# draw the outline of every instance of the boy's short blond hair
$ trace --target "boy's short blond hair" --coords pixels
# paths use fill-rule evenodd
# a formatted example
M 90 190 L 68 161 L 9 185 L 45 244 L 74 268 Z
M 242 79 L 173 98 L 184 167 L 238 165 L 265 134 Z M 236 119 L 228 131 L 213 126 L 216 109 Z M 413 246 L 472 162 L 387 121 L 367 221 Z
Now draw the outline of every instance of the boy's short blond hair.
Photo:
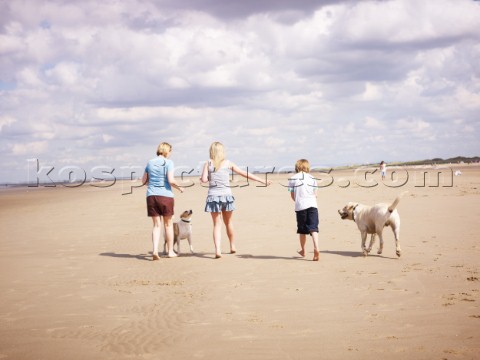
M 301 159 L 297 161 L 295 165 L 295 172 L 302 172 L 309 173 L 310 171 L 310 165 L 308 160 L 304 159 Z
M 161 143 L 160 143 L 157 149 L 157 156 L 159 156 L 161 155 L 165 157 L 169 152 L 171 152 L 172 147 L 169 143 L 163 142 Z

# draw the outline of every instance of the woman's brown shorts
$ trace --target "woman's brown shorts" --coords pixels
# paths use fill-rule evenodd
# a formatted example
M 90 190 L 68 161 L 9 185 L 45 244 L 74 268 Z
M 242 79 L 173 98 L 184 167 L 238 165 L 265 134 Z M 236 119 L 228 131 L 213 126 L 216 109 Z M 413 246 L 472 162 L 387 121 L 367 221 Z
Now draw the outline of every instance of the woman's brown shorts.
M 155 216 L 174 216 L 174 198 L 170 197 L 152 195 L 147 197 L 147 208 L 148 216 L 152 217 Z

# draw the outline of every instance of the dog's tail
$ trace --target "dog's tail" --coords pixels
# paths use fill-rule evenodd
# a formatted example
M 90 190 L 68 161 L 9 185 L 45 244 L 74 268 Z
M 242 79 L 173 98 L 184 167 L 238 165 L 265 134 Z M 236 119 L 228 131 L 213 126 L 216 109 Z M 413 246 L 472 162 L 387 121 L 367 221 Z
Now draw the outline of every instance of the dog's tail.
M 393 212 L 403 196 L 408 193 L 408 191 L 404 191 L 396 197 L 393 203 L 388 207 L 388 211 L 391 213 Z

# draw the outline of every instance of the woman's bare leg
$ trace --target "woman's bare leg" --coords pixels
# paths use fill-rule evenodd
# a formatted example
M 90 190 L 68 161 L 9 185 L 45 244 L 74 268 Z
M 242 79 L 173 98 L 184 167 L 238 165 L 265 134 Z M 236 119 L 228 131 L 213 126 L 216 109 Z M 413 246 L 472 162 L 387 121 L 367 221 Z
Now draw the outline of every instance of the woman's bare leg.
M 161 236 L 161 217 L 159 216 L 152 216 L 153 225 L 152 234 L 152 238 L 153 250 L 152 252 L 153 256 L 153 260 L 157 260 L 159 259 L 158 252 L 158 248 Z
M 174 252 L 173 245 L 174 236 L 173 229 L 173 225 L 172 216 L 163 216 L 164 226 L 165 230 L 165 234 L 167 245 L 167 252 L 168 250 L 167 256 L 170 257 L 177 257 L 178 255 Z

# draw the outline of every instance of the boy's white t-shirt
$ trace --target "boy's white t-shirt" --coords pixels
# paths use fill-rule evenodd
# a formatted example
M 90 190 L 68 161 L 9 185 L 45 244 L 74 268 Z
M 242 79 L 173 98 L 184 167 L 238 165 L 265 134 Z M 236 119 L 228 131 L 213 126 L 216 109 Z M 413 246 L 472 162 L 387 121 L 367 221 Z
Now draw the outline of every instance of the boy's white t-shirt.
M 288 190 L 294 193 L 295 203 L 295 211 L 300 211 L 312 207 L 317 208 L 316 196 L 315 192 L 317 188 L 317 183 L 314 177 L 313 177 L 308 173 L 300 172 L 289 178 Z

